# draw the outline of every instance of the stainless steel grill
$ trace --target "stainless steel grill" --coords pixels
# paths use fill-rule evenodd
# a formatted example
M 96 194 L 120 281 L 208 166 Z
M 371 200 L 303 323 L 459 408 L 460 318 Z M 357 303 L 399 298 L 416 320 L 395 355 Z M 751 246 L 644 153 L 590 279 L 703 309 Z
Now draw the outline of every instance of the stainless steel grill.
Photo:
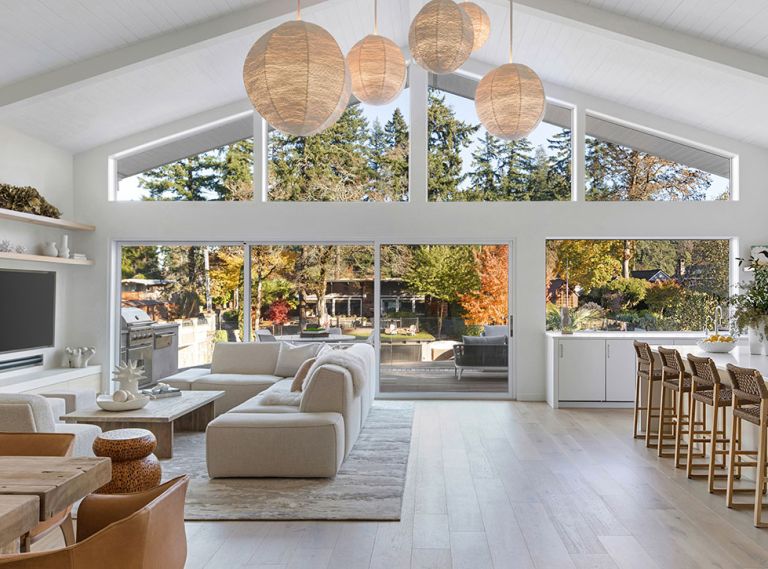
M 146 378 L 139 386 L 143 388 L 155 384 L 160 380 L 178 371 L 178 323 L 155 323 L 146 312 L 138 308 L 127 307 L 121 309 L 121 336 L 120 357 L 121 361 L 135 361 L 144 367 Z

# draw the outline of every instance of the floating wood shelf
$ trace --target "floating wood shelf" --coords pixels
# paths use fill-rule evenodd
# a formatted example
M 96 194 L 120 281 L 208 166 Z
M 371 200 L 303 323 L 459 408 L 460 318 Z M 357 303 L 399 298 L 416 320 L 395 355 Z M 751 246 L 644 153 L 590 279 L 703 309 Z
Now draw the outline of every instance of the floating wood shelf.
M 0 219 L 4 219 L 64 229 L 82 231 L 95 231 L 95 226 L 62 219 L 58 219 L 0 208 Z
M 24 261 L 43 262 L 60 264 L 81 265 L 94 265 L 93 261 L 89 259 L 78 259 L 64 258 L 40 255 L 15 253 L 11 252 L 0 252 L 0 259 L 4 259 L 20 261 Z

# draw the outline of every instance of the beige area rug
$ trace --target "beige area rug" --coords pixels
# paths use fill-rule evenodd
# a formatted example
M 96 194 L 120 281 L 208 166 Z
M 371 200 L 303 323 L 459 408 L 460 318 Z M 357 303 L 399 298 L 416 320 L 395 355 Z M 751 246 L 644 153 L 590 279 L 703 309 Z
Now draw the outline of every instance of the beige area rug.
M 375 403 L 355 445 L 335 479 L 209 479 L 206 471 L 204 433 L 177 433 L 174 443 L 174 458 L 162 461 L 164 479 L 188 473 L 192 478 L 187 496 L 185 520 L 349 520 L 400 521 L 403 494 L 410 449 L 413 414 L 413 403 L 384 401 Z

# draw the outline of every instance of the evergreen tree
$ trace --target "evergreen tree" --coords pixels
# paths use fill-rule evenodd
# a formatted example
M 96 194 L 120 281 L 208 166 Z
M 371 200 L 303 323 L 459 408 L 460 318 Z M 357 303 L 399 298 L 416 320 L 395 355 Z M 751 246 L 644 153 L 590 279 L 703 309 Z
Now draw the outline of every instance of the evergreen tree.
M 214 150 L 183 159 L 142 173 L 139 179 L 139 186 L 150 191 L 147 200 L 182 201 L 201 201 L 221 199 L 227 199 L 228 192 L 222 181 L 222 174 L 223 166 L 220 150 Z
M 123 279 L 132 278 L 163 279 L 163 275 L 161 270 L 157 247 L 151 246 L 131 246 L 129 247 L 122 247 L 121 256 L 121 271 Z
M 548 185 L 550 192 L 550 199 L 554 200 L 567 201 L 571 199 L 572 146 L 572 141 L 571 130 L 564 129 L 559 132 L 548 139 L 548 148 L 550 152 L 550 164 L 548 180 Z
M 386 123 L 384 128 L 386 141 L 388 149 L 385 161 L 385 178 L 386 190 L 384 194 L 385 199 L 390 199 L 394 201 L 408 201 L 409 167 L 409 132 L 407 123 L 399 108 L 395 108 L 391 119 Z
M 500 177 L 499 168 L 499 156 L 501 148 L 500 141 L 485 130 L 484 136 L 478 142 L 477 147 L 472 153 L 472 170 L 468 173 L 469 187 L 465 192 L 468 201 L 490 201 L 498 198 Z
M 531 156 L 532 146 L 528 140 L 524 138 L 519 140 L 504 142 L 501 147 L 499 164 L 500 174 L 500 182 L 497 200 L 516 201 L 526 201 L 530 199 L 527 180 L 533 168 Z
M 359 105 L 349 105 L 335 125 L 320 133 L 307 137 L 297 137 L 274 131 L 270 134 L 270 182 L 269 197 L 273 200 L 306 201 L 359 201 L 366 195 L 366 184 L 372 175 L 366 150 L 368 142 L 368 123 Z
M 538 147 L 535 151 L 533 158 L 530 163 L 530 169 L 527 176 L 526 185 L 527 186 L 526 197 L 527 201 L 549 201 L 556 200 L 555 194 L 553 189 L 550 185 L 550 161 L 543 147 Z
M 428 104 L 428 131 L 429 135 L 428 152 L 428 200 L 433 201 L 449 201 L 460 199 L 459 191 L 463 178 L 461 151 L 471 145 L 473 135 L 479 129 L 479 125 L 473 125 L 457 119 L 452 108 L 445 103 L 445 96 L 438 94 L 436 90 L 430 89 Z
M 243 201 L 253 198 L 253 139 L 249 138 L 231 144 L 224 147 L 224 158 L 222 166 L 222 180 L 226 200 Z

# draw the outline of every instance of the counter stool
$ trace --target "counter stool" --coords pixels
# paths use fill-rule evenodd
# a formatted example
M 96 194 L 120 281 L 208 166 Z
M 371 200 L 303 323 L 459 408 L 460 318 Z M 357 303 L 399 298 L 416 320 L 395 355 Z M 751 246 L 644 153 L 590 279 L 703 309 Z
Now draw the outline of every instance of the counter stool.
M 654 382 L 661 381 L 661 370 L 658 370 L 649 344 L 635 340 L 633 343 L 636 355 L 636 375 L 635 396 L 633 418 L 633 438 L 645 438 L 646 447 L 655 447 L 657 434 L 651 433 L 652 419 L 659 417 L 659 407 L 653 407 L 653 400 Z M 645 434 L 638 434 L 638 428 L 641 411 L 646 411 L 645 424 Z M 642 405 L 641 394 L 641 388 L 643 381 L 647 386 L 647 397 L 645 406 Z
M 762 497 L 765 489 L 766 473 L 766 442 L 768 427 L 768 392 L 763 377 L 757 369 L 743 368 L 728 364 L 727 368 L 732 386 L 732 420 L 726 498 L 728 508 L 752 507 L 752 504 L 734 503 L 734 494 L 745 489 L 734 489 L 734 481 L 740 468 L 756 468 L 754 495 L 754 527 L 763 527 L 767 525 L 761 521 L 762 507 Z M 743 419 L 759 427 L 758 451 L 742 450 L 741 425 Z M 746 461 L 741 458 L 743 455 L 756 456 L 755 461 Z
M 659 421 L 657 447 L 657 453 L 659 457 L 674 457 L 675 468 L 682 468 L 681 455 L 682 436 L 687 435 L 690 439 L 691 428 L 688 415 L 691 409 L 690 393 L 692 384 L 690 375 L 685 369 L 684 363 L 678 351 L 674 349 L 659 347 L 658 351 L 662 364 Z M 665 448 L 674 447 L 673 453 L 664 452 Z M 686 443 L 689 451 L 691 445 Z M 666 443 L 671 439 L 674 443 Z
M 707 476 L 709 493 L 725 492 L 727 488 L 715 488 L 715 480 L 727 478 L 726 472 L 716 473 L 716 467 L 725 471 L 727 464 L 728 446 L 730 442 L 727 432 L 725 407 L 731 407 L 733 395 L 730 388 L 722 386 L 720 375 L 713 360 L 708 357 L 699 357 L 689 354 L 687 358 L 692 372 L 691 408 L 689 420 L 689 432 L 693 433 L 689 438 L 686 471 L 688 478 L 702 477 Z M 709 460 L 704 464 L 693 462 L 693 446 L 696 442 L 702 444 L 702 449 L 709 445 Z M 695 431 L 697 401 L 702 404 L 703 430 Z M 706 428 L 706 407 L 712 407 L 711 428 Z M 693 474 L 694 469 L 707 469 L 707 474 Z M 721 464 L 717 463 L 717 457 L 721 458 Z

